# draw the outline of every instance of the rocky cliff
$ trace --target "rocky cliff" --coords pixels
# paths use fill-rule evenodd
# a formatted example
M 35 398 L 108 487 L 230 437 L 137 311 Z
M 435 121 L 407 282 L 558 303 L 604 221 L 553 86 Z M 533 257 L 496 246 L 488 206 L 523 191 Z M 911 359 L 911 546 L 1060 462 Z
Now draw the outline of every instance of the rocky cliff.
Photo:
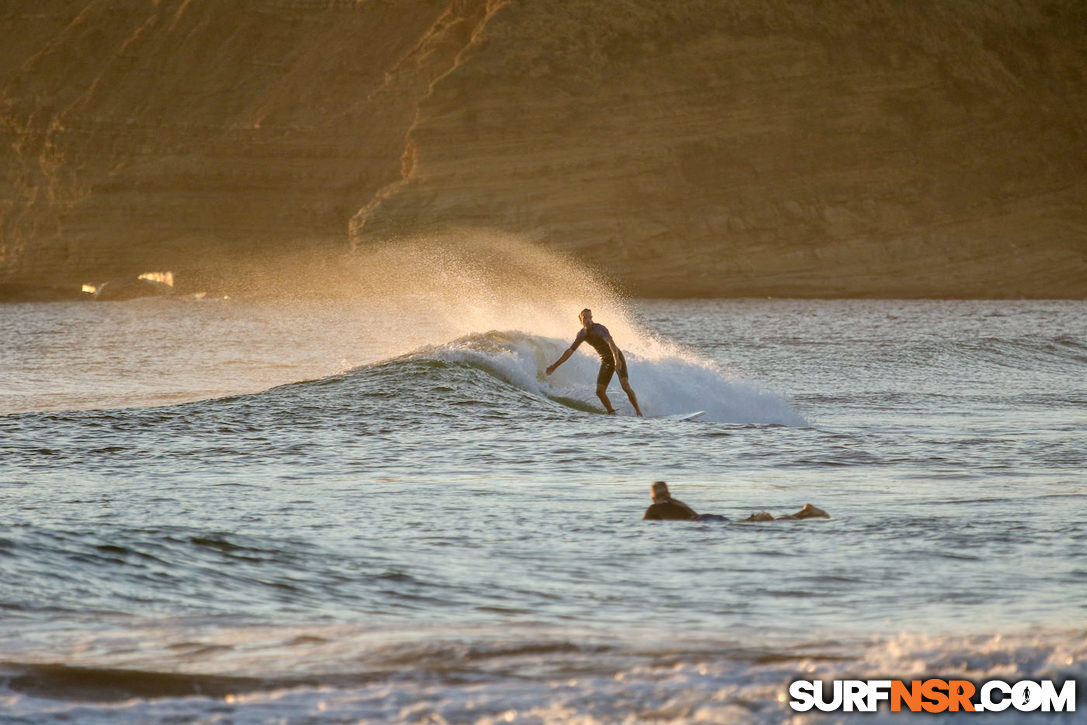
M 289 0 L 237 3 L 224 0 L 0 0 L 0 119 L 0 283 L 75 283 L 169 268 L 184 286 L 230 286 L 224 269 L 276 269 L 283 259 L 318 258 L 400 237 L 466 227 L 501 230 L 583 260 L 638 295 L 1087 297 L 1087 7 L 1080 0 L 1016 1 L 805 0 Z

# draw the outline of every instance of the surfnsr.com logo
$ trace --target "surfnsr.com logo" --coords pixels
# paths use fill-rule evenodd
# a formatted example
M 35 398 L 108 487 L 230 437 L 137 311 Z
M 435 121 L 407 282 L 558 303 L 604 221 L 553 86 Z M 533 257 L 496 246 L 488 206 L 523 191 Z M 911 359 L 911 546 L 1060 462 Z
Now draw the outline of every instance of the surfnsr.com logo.
M 793 711 L 806 712 L 815 709 L 825 712 L 876 712 L 884 702 L 891 712 L 937 713 L 952 712 L 1001 712 L 1010 708 L 1022 712 L 1076 712 L 1076 680 L 1067 680 L 1058 687 L 1052 680 L 1007 682 L 991 679 L 978 686 L 967 680 L 933 679 L 906 681 L 898 680 L 833 680 L 830 684 L 817 680 L 795 680 L 789 686 L 790 706 Z

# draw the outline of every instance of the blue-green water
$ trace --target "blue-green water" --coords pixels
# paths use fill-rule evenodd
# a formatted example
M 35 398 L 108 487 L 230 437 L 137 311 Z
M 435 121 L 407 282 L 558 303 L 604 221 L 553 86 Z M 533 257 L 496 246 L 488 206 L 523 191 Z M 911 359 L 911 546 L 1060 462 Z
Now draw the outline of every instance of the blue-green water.
M 576 304 L 470 319 L 410 305 L 174 299 L 111 304 L 8 305 L 0 310 L 4 341 L 0 428 L 0 720 L 19 722 L 778 722 L 792 716 L 781 696 L 796 676 L 963 674 L 972 678 L 1085 677 L 1087 582 L 1087 302 L 647 301 L 600 307 L 596 318 L 615 332 L 648 419 L 634 418 L 616 381 L 609 394 L 625 416 L 603 417 L 592 390 L 597 364 L 586 345 L 550 379 L 543 372 L 577 333 Z M 830 520 L 700 524 L 640 521 L 656 478 L 698 511 L 739 519 L 761 509 L 784 515 L 810 501 L 830 512 Z M 706 409 L 698 422 L 672 422 L 656 416 Z

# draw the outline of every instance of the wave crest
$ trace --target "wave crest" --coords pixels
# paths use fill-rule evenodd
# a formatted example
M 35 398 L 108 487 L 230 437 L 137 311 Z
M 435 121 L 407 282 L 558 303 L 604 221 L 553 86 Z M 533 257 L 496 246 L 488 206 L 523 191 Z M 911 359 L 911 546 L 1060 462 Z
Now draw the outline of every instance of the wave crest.
M 652 352 L 623 348 L 630 372 L 630 380 L 645 414 L 651 417 L 665 416 L 706 410 L 703 420 L 723 423 L 805 425 L 806 421 L 786 400 L 752 382 L 736 379 L 713 363 L 677 349 L 658 345 Z M 581 349 L 550 377 L 544 371 L 568 346 L 568 341 L 515 331 L 491 331 L 470 334 L 443 345 L 425 348 L 401 359 L 427 359 L 476 368 L 505 383 L 536 396 L 581 409 L 601 410 L 594 393 L 599 360 L 591 350 Z M 632 408 L 614 378 L 608 390 L 613 403 L 621 413 L 633 414 Z

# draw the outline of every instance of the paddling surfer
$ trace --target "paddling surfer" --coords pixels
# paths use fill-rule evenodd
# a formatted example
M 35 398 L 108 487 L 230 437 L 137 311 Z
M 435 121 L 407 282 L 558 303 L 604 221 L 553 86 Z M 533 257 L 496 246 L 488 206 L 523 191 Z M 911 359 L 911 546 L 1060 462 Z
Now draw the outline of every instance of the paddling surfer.
M 724 516 L 713 514 L 699 514 L 686 504 L 672 497 L 665 481 L 656 481 L 652 484 L 651 496 L 654 503 L 647 508 L 643 516 L 643 520 L 719 521 L 728 521 Z M 803 506 L 800 511 L 793 514 L 777 517 L 777 520 L 788 519 L 831 518 L 825 511 L 808 503 Z M 770 513 L 763 511 L 740 521 L 747 522 L 772 521 L 776 519 Z
M 645 512 L 643 519 L 648 520 L 685 520 L 694 521 L 700 518 L 699 514 L 686 504 L 676 499 L 672 498 L 667 485 L 665 481 L 656 481 L 652 484 L 651 493 L 653 503 Z
M 626 393 L 638 416 L 642 416 L 635 393 L 629 384 L 627 366 L 624 356 L 615 343 L 606 327 L 598 323 L 593 322 L 591 309 L 584 309 L 579 315 L 582 327 L 571 345 L 554 364 L 545 369 L 548 376 L 573 354 L 582 342 L 587 342 L 600 354 L 601 364 L 597 378 L 596 394 L 609 414 L 617 414 L 607 395 L 606 389 L 614 373 L 618 373 L 620 385 Z

